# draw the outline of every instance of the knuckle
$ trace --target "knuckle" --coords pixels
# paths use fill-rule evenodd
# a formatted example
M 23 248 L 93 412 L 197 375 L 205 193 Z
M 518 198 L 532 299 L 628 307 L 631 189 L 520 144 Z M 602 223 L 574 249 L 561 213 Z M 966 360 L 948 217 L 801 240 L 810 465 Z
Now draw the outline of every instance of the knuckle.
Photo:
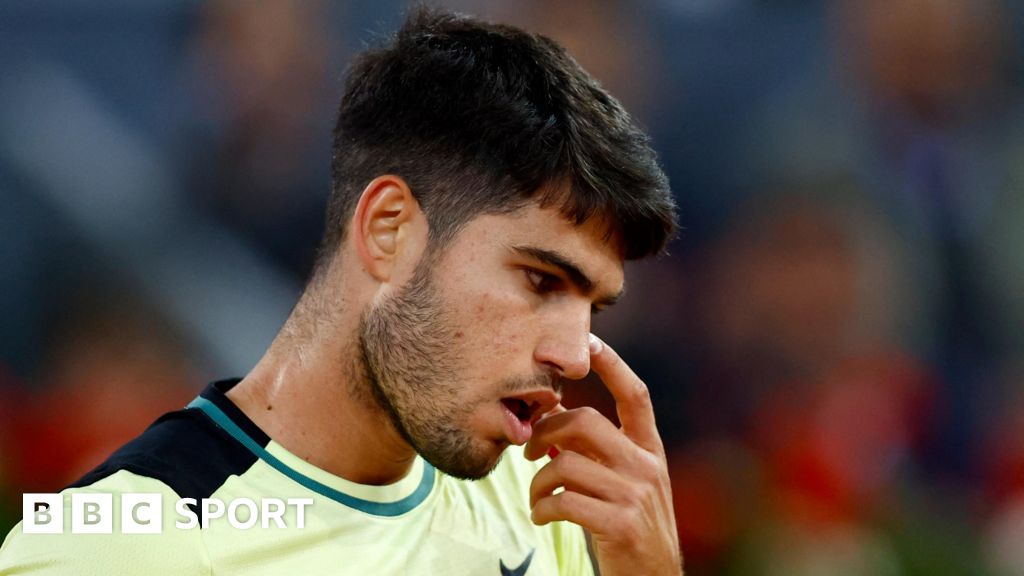
M 558 457 L 553 459 L 550 464 L 553 473 L 560 477 L 564 476 L 569 472 L 572 467 L 572 462 L 571 462 L 573 455 L 567 452 L 562 452 Z
M 641 541 L 641 527 L 642 521 L 640 512 L 636 508 L 628 510 L 625 514 L 625 520 L 621 525 L 620 539 L 626 546 L 630 547 L 637 546 Z
M 638 403 L 650 403 L 650 391 L 648 386 L 642 381 L 638 379 L 629 392 L 631 401 Z
M 660 461 L 655 454 L 645 453 L 641 455 L 640 465 L 638 467 L 643 479 L 650 483 L 660 483 L 662 475 L 662 466 Z
M 637 459 L 632 462 L 631 469 L 631 477 L 648 491 L 655 492 L 662 492 L 669 484 L 669 480 L 666 468 L 656 456 L 646 452 L 639 455 Z
M 642 487 L 635 484 L 629 484 L 629 487 L 624 490 L 623 492 L 625 496 L 627 503 L 632 506 L 638 506 L 642 504 L 644 500 L 646 491 Z
M 561 492 L 553 497 L 552 508 L 553 507 L 556 515 L 562 518 L 566 517 L 572 510 L 572 503 L 570 499 L 571 492 Z
M 598 410 L 591 406 L 583 406 L 578 409 L 578 419 L 582 421 L 588 421 L 593 420 L 597 418 L 603 418 L 603 416 Z

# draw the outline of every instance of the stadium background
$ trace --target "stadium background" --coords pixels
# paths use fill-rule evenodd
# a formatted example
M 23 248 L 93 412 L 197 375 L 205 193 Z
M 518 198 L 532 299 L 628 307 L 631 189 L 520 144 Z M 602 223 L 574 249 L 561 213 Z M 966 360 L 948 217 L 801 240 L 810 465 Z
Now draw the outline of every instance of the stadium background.
M 1024 574 L 1024 35 L 1024 5 L 996 0 L 810 0 L 460 1 L 444 5 L 541 31 L 561 41 L 651 132 L 679 200 L 684 231 L 666 259 L 630 265 L 626 300 L 594 324 L 651 385 L 668 450 L 688 574 L 885 575 Z M 161 414 L 188 401 L 208 380 L 244 373 L 268 343 L 294 301 L 312 258 L 328 184 L 328 139 L 344 66 L 352 53 L 399 24 L 404 2 L 372 0 L 333 3 L 313 1 L 36 0 L 0 3 L 0 533 L 17 522 L 22 491 L 57 491 Z M 598 384 L 572 386 L 572 402 L 611 406 Z

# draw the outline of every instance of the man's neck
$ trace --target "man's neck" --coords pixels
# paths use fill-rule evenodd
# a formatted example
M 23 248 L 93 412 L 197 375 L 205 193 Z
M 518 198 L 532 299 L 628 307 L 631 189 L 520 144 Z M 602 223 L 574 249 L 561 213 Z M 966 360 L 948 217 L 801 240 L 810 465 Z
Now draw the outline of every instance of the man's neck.
M 386 413 L 376 404 L 368 390 L 355 350 L 354 342 L 334 347 L 321 340 L 312 343 L 279 336 L 265 356 L 247 376 L 227 393 L 228 397 L 254 422 L 276 442 L 295 455 L 332 474 L 360 484 L 381 485 L 397 482 L 409 472 L 415 458 L 415 452 L 395 429 Z

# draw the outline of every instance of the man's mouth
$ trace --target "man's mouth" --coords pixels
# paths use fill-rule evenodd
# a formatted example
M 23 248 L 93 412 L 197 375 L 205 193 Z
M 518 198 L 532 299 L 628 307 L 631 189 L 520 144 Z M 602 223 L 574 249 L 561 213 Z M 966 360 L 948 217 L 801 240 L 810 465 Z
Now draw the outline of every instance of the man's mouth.
M 542 389 L 510 396 L 500 399 L 506 414 L 506 435 L 513 444 L 521 445 L 528 441 L 532 435 L 533 425 L 544 415 L 556 407 L 560 401 L 560 395 L 550 389 Z
M 506 398 L 501 400 L 506 408 L 522 422 L 531 421 L 533 412 L 538 405 L 536 402 L 528 404 L 523 400 L 515 398 Z

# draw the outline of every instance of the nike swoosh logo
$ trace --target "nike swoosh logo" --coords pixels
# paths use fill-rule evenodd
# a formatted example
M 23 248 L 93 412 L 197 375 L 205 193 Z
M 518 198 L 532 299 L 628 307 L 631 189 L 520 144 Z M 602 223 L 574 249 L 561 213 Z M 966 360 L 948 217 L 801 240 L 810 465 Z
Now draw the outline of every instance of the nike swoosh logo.
M 499 560 L 501 575 L 504 576 L 524 576 L 526 573 L 532 560 L 535 549 L 531 549 L 530 552 L 522 563 L 518 567 L 511 569 L 505 566 L 503 560 Z

